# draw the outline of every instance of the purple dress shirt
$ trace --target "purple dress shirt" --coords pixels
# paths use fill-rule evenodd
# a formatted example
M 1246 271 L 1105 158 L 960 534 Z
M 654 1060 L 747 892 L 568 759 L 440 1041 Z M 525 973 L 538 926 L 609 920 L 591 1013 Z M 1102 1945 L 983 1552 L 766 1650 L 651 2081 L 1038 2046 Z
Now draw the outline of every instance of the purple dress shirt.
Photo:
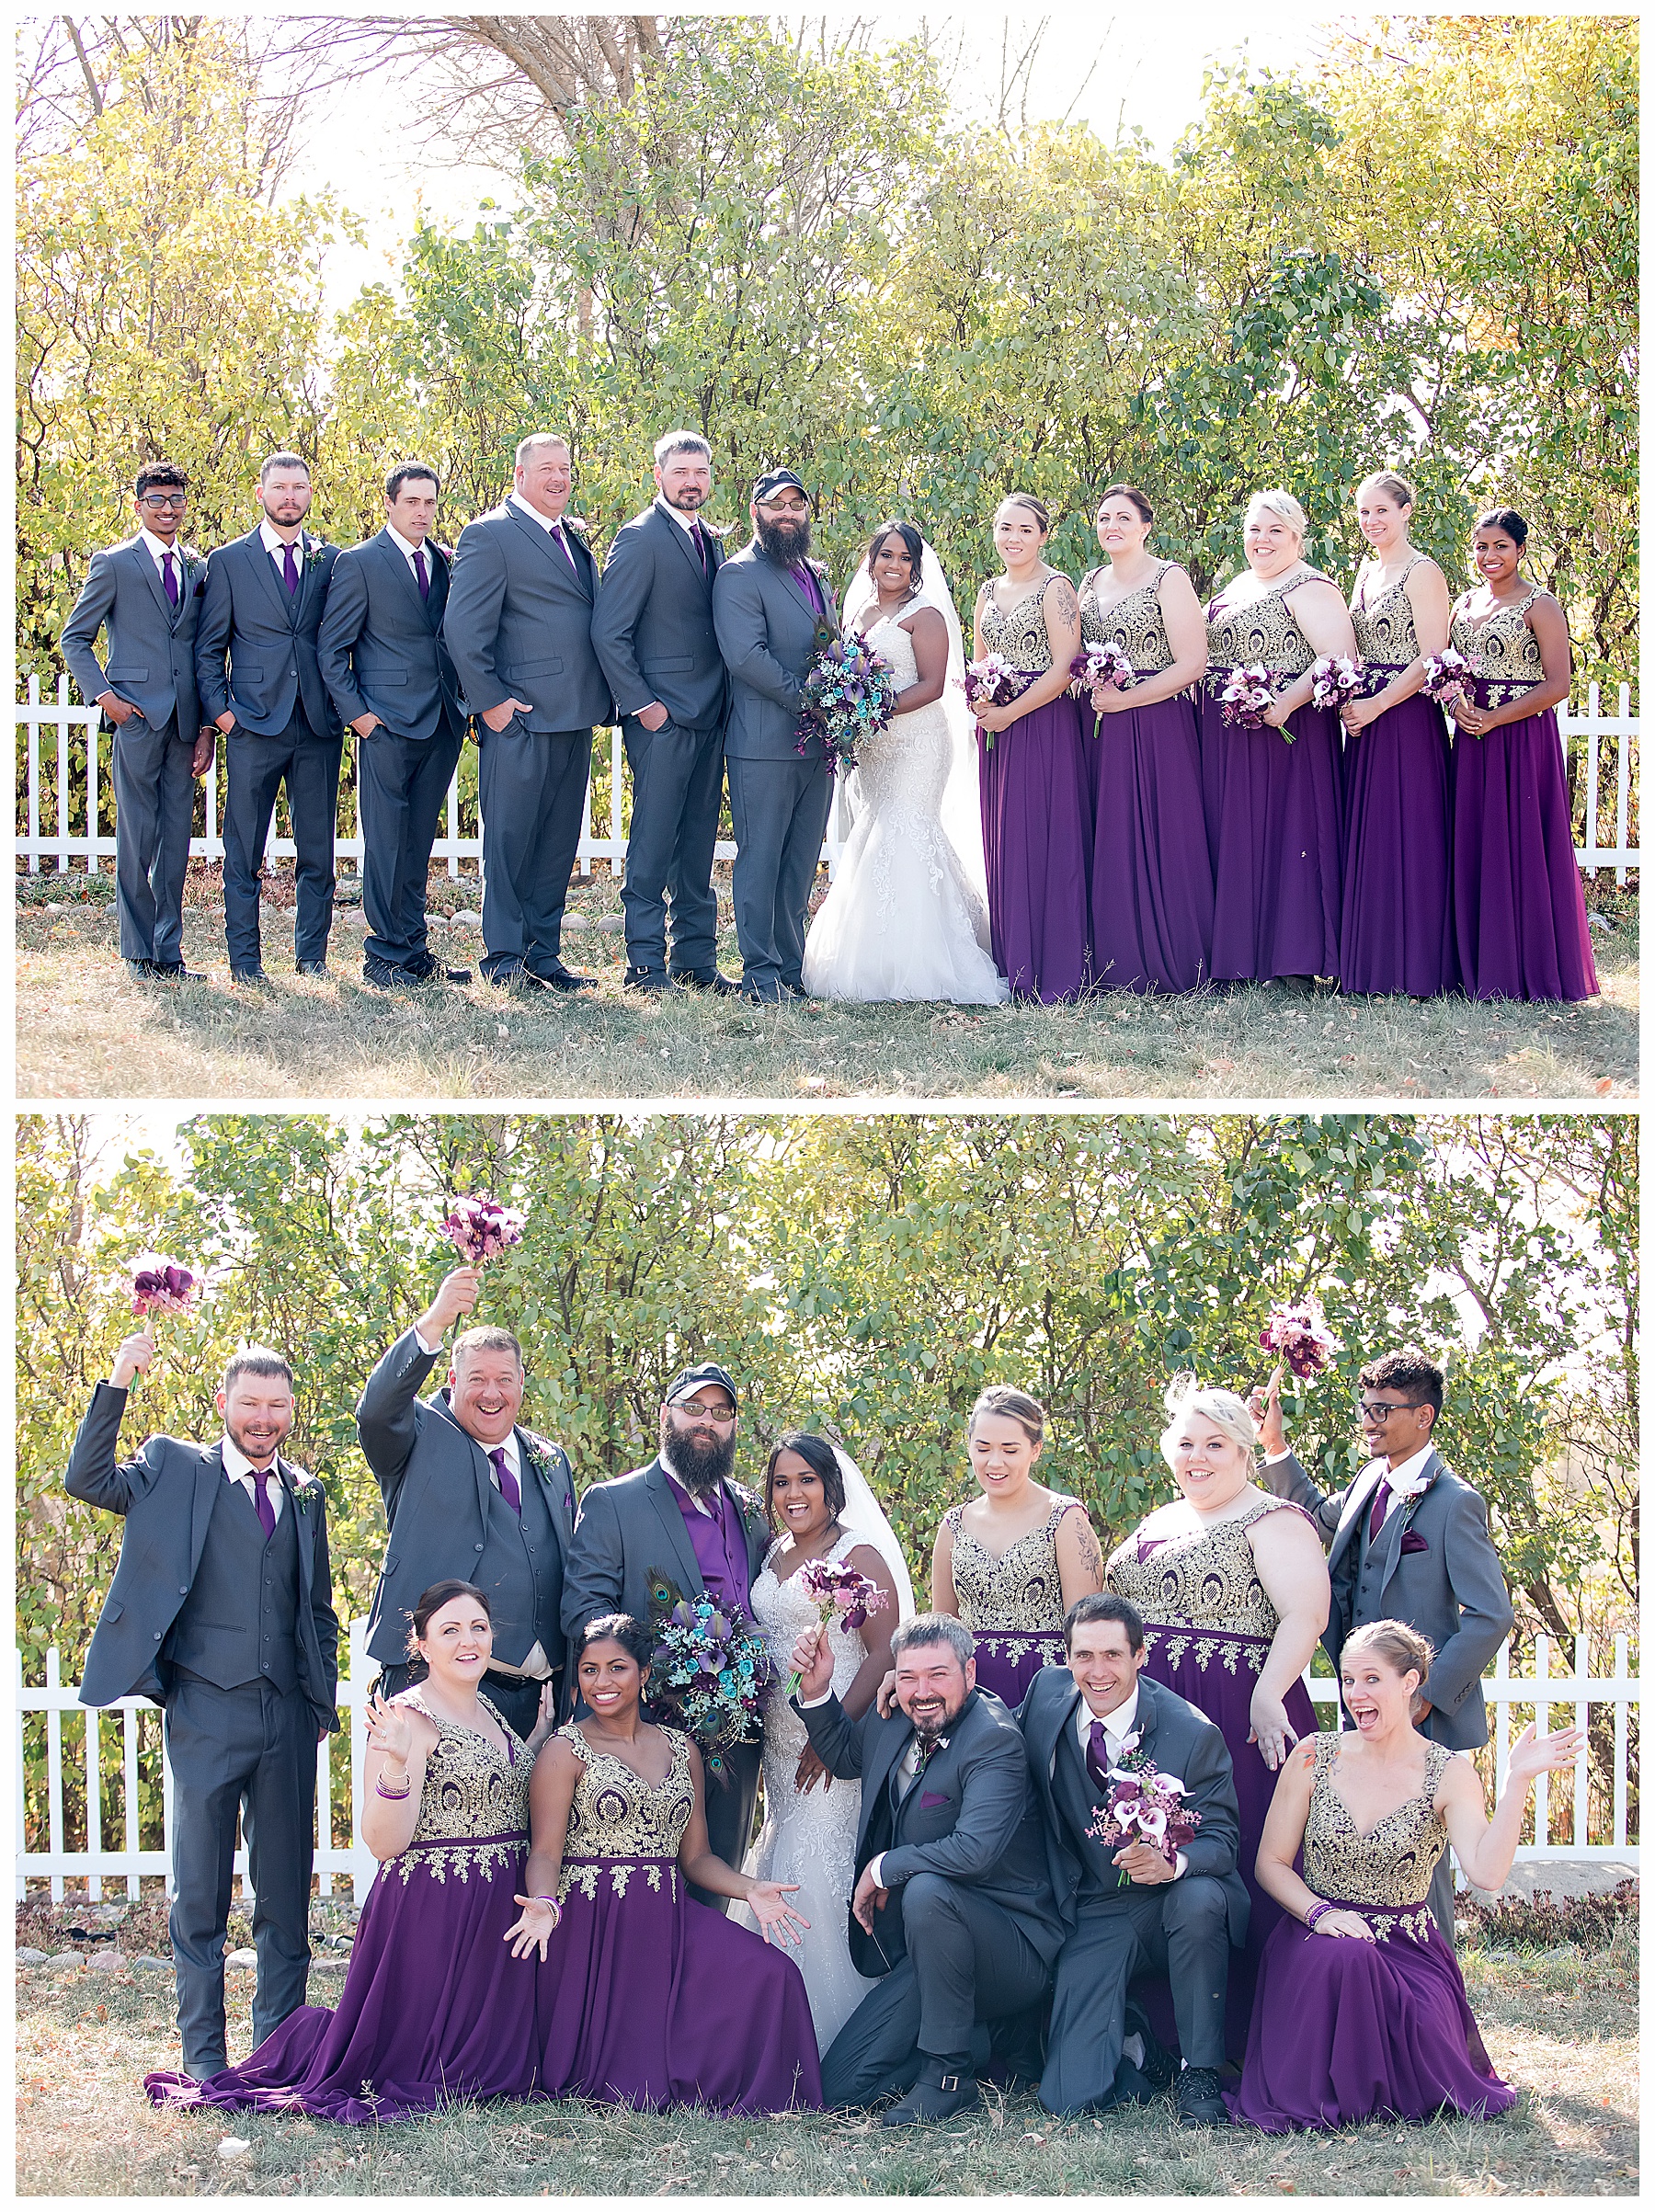
M 826 619 L 826 605 L 818 581 L 808 562 L 802 560 L 790 564 L 789 571 L 798 582 L 814 607 L 818 618 Z
M 697 1510 L 690 1496 L 669 1471 L 666 1476 L 684 1520 L 706 1591 L 719 1604 L 738 1607 L 744 1614 L 750 1614 L 749 1565 L 746 1529 L 738 1506 L 721 1482 L 717 1495 L 718 1511 L 706 1514 Z

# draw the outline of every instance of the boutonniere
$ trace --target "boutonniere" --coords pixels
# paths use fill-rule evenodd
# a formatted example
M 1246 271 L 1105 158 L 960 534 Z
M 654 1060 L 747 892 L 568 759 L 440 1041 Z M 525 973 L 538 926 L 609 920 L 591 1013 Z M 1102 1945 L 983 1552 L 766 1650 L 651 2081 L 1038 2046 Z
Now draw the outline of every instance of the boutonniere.
M 557 1473 L 556 1455 L 558 1448 L 548 1440 L 525 1429 L 522 1432 L 527 1445 L 529 1457 L 538 1472 L 551 1479 Z
M 303 559 L 304 568 L 313 570 L 320 566 L 325 553 L 329 549 L 324 541 L 309 541 L 306 545 Z

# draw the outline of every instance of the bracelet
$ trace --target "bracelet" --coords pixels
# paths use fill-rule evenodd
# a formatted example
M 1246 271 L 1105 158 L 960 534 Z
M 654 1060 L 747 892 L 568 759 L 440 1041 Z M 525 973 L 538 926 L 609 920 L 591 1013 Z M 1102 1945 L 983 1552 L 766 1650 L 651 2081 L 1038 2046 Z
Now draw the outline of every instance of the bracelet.
M 393 1801 L 403 1801 L 411 1794 L 412 1775 L 405 1773 L 402 1788 L 386 1788 L 383 1774 L 376 1778 L 375 1786 L 376 1794 L 382 1798 Z
M 554 1897 L 538 1895 L 531 1898 L 531 1901 L 547 1906 L 552 1910 L 554 1917 L 554 1931 L 561 1924 L 562 1910 L 560 1901 Z
M 1320 1900 L 1315 1904 L 1305 1917 L 1304 1923 L 1307 1930 L 1314 1931 L 1323 1916 L 1338 1909 L 1331 1901 Z

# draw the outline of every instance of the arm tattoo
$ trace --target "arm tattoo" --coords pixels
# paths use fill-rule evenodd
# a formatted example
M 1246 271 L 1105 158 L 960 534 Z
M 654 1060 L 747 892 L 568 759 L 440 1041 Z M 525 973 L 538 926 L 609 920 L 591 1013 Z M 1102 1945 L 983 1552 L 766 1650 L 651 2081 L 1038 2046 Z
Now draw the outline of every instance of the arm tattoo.
M 1051 588 L 1052 600 L 1058 619 L 1067 625 L 1073 624 L 1079 618 L 1079 607 L 1074 589 L 1066 577 L 1059 576 L 1054 579 Z

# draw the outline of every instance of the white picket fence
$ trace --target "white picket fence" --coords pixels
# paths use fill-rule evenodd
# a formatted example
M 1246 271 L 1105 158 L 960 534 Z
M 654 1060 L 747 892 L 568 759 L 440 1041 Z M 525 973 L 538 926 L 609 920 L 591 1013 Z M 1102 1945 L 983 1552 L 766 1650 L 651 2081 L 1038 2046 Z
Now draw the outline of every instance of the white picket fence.
M 99 1711 L 79 1705 L 76 1687 L 60 1682 L 58 1652 L 46 1653 L 44 1687 L 23 1685 L 21 1654 L 17 1654 L 17 1895 L 24 1898 L 29 1878 L 48 1878 L 53 1900 L 63 1899 L 65 1879 L 86 1884 L 89 1900 L 100 1899 L 105 1883 L 124 1884 L 128 1897 L 138 1896 L 140 1876 L 170 1876 L 173 1811 L 170 1773 L 164 1773 L 164 1844 L 142 1849 L 137 1820 L 140 1715 L 151 1715 L 152 1741 L 159 1741 L 159 1716 L 152 1705 L 133 1697 Z M 1549 1638 L 1537 1637 L 1533 1675 L 1512 1676 L 1506 1646 L 1482 1687 L 1492 1710 L 1497 1788 L 1505 1784 L 1513 1707 L 1532 1709 L 1540 1729 L 1571 1724 L 1585 1729 L 1592 1706 L 1612 1705 L 1615 1755 L 1609 1836 L 1593 1843 L 1589 1838 L 1589 1767 L 1582 1758 L 1570 1782 L 1569 1819 L 1555 1818 L 1546 1774 L 1535 1783 L 1535 1835 L 1546 1840 L 1519 1847 L 1518 1860 L 1595 1859 L 1639 1865 L 1639 1845 L 1627 1838 L 1630 1711 L 1640 1703 L 1639 1682 L 1628 1673 L 1627 1637 L 1615 1638 L 1613 1675 L 1591 1679 L 1584 1640 L 1577 1643 L 1573 1673 L 1552 1673 Z M 337 1702 L 347 1727 L 344 1739 L 325 1738 L 317 1749 L 318 1835 L 315 1865 L 323 1896 L 332 1895 L 337 1879 L 348 1879 L 358 1904 L 366 1898 L 377 1867 L 360 1838 L 365 1700 L 378 1668 L 365 1653 L 366 1623 L 359 1618 L 349 1628 L 348 1670 L 339 1682 Z M 25 1830 L 24 1755 L 27 1716 L 44 1715 L 47 1759 L 47 1849 L 29 1850 Z M 64 1844 L 63 1775 L 65 1713 L 73 1717 L 70 1757 L 83 1761 L 89 1832 L 86 1849 L 71 1851 Z M 102 1726 L 120 1727 L 124 1839 L 119 1845 L 102 1835 L 100 1785 L 105 1758 Z M 351 1784 L 350 1834 L 337 1841 L 328 1815 L 333 1762 L 348 1742 Z M 1306 1676 L 1311 1697 L 1326 1712 L 1336 1704 L 1335 1685 Z M 247 1895 L 245 1849 L 234 1859 L 244 1895 Z M 1568 1827 L 1567 1838 L 1553 1838 L 1553 1827 Z M 1566 1716 L 1554 1724 L 1550 1716 L 1560 1707 Z

